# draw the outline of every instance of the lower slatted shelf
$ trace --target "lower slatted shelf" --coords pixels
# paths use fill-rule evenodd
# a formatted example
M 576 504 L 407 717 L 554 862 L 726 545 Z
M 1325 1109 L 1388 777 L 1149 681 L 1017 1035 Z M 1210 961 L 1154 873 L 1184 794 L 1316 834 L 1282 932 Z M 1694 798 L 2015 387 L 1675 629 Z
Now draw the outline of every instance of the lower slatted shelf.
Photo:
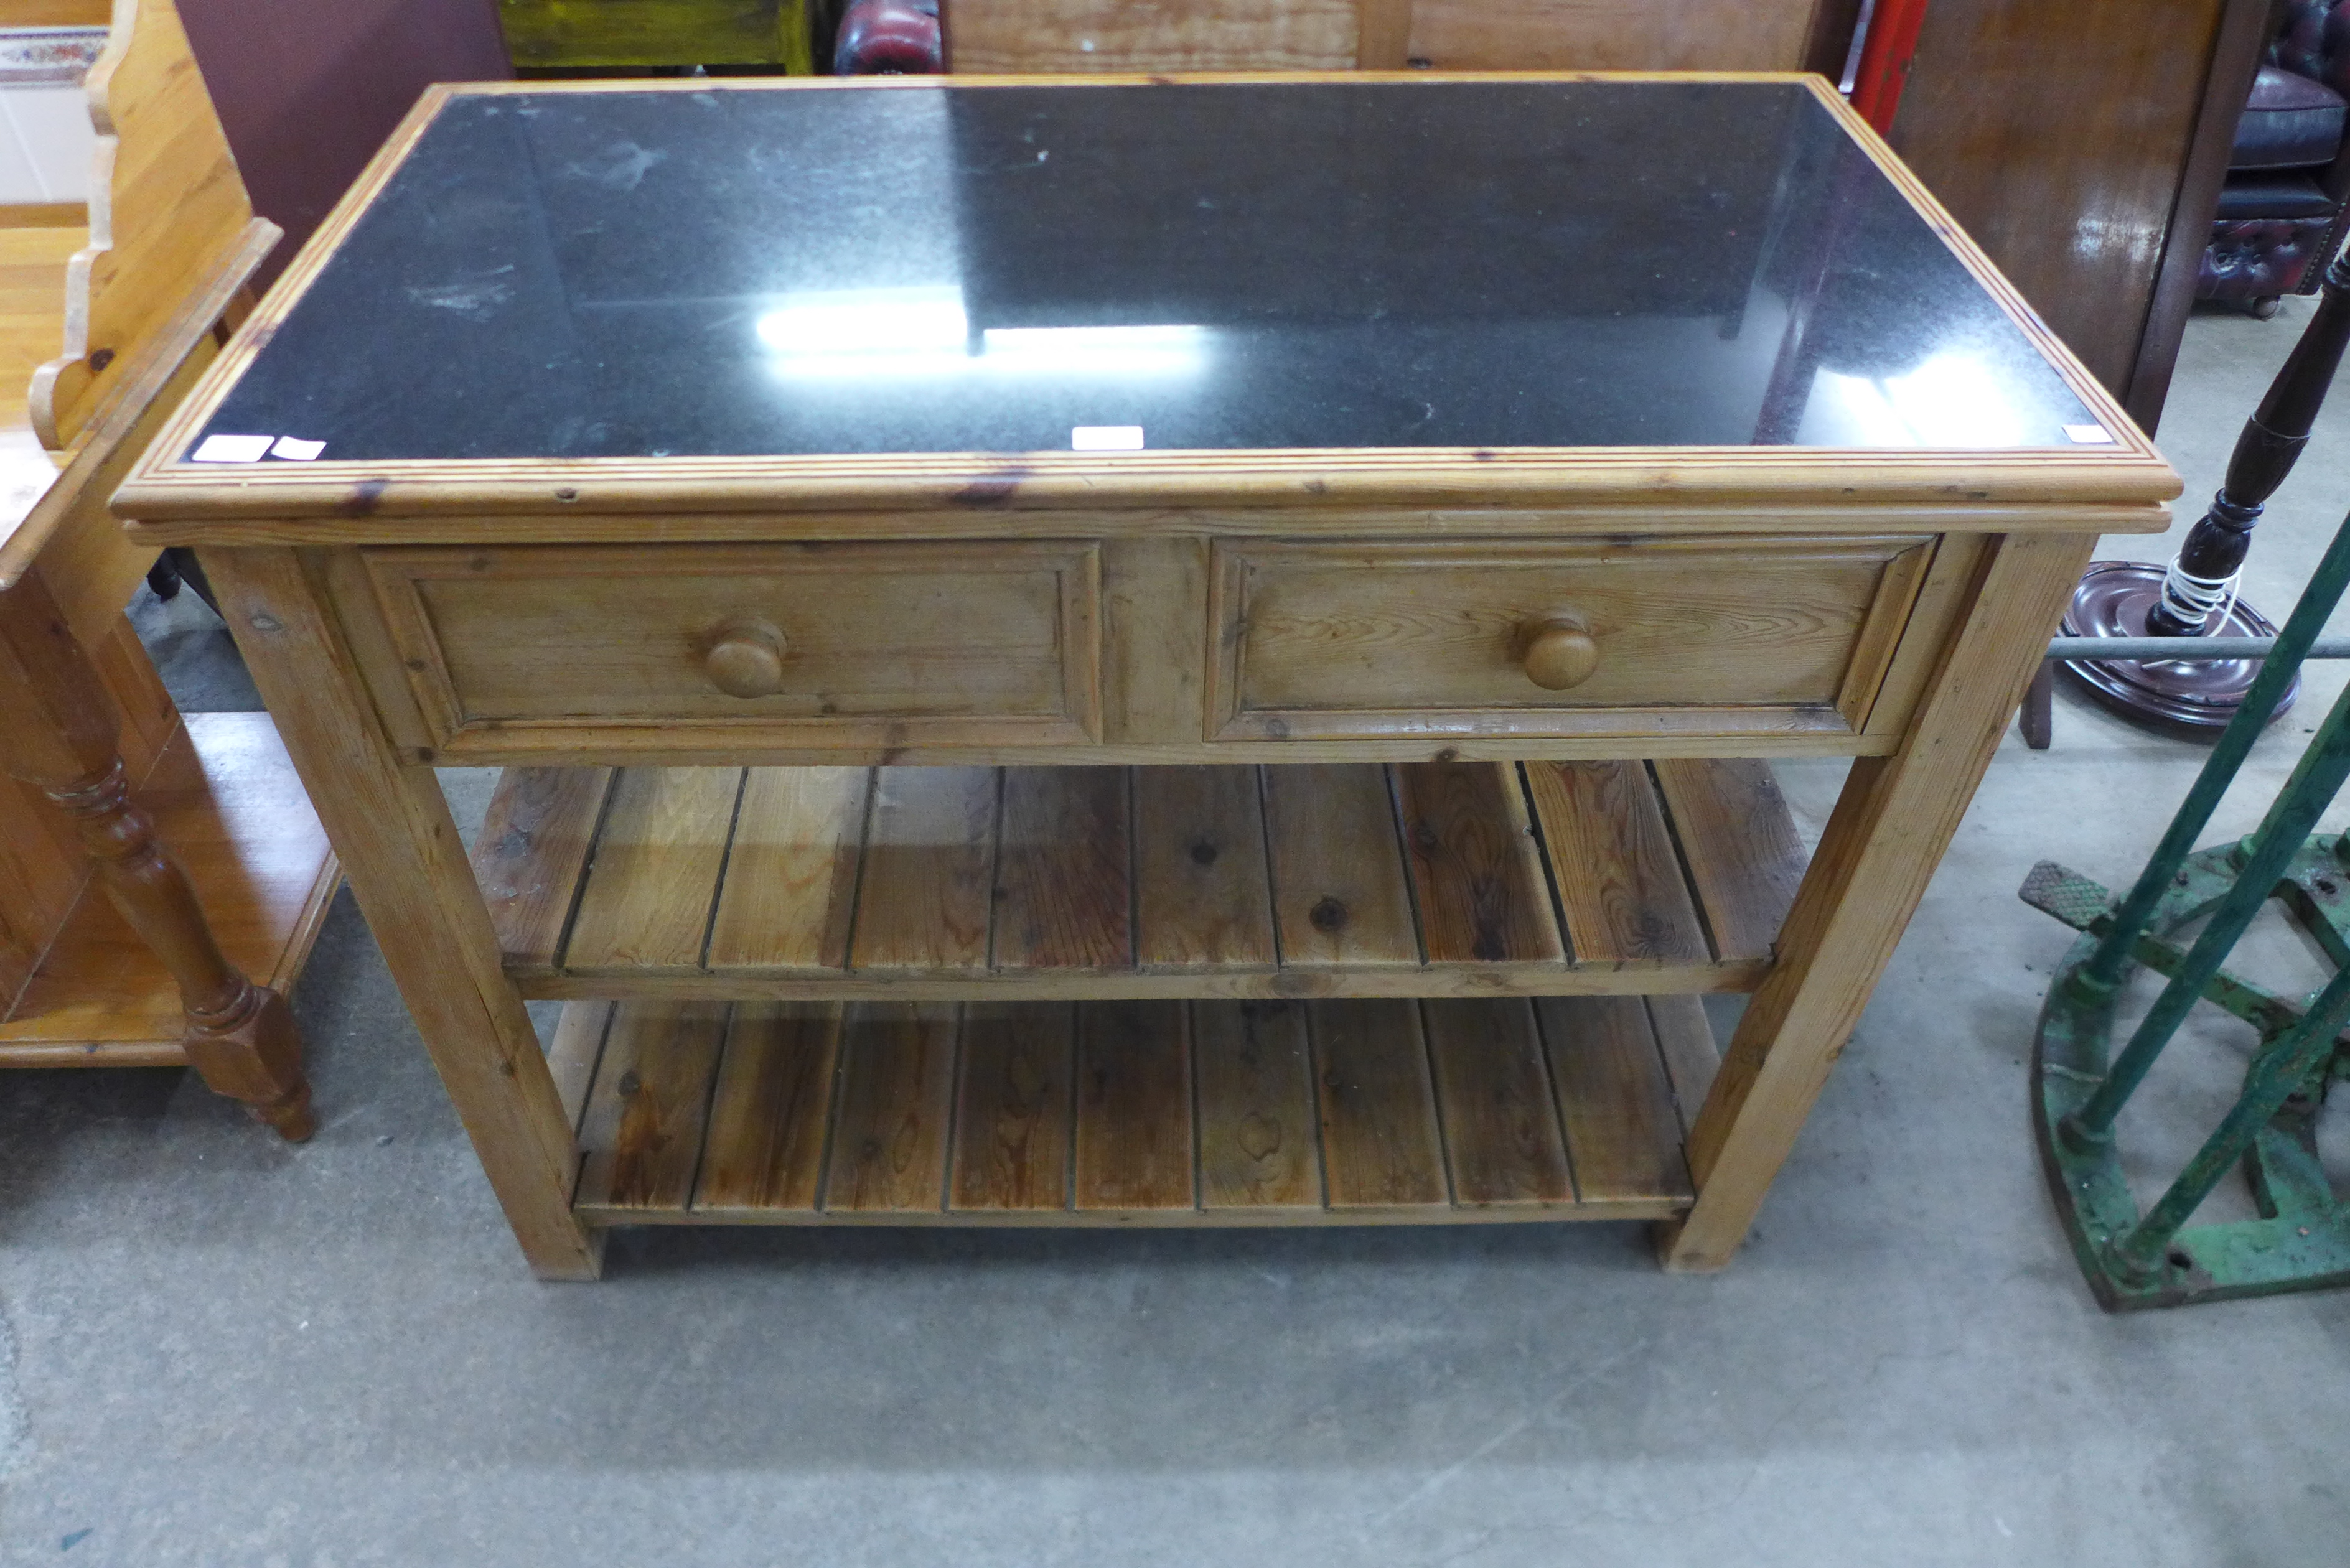
M 1804 848 L 1764 762 L 1686 761 L 1174 767 L 508 769 L 473 854 L 509 974 L 527 996 L 912 1000 L 1517 995 L 1752 990 L 1760 981 L 1804 865 Z
M 573 1002 L 565 1009 L 549 1056 L 580 1133 L 577 1211 L 598 1223 L 1251 1225 L 1665 1218 L 1691 1203 L 1682 1138 L 1718 1060 L 1700 1003 L 1693 996 L 1422 1001 L 1007 1002 Z

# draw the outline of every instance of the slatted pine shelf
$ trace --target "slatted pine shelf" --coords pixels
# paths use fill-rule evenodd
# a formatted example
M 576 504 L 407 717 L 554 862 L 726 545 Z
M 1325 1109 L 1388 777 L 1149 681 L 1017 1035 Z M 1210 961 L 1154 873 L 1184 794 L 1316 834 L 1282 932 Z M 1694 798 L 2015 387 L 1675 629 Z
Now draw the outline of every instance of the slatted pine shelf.
M 576 1211 L 596 1223 L 1251 1225 L 1663 1218 L 1690 1206 L 1682 1115 L 1700 1105 L 1718 1061 L 1699 999 L 1685 995 L 1309 1002 L 573 1002 L 565 1009 L 549 1056 L 580 1137 Z
M 1671 760 L 1646 762 L 1171 767 L 507 769 L 473 857 L 510 974 L 526 997 L 743 1000 L 900 1000 L 1392 997 L 1670 993 L 1750 990 L 1759 983 L 1805 862 L 1803 846 L 1765 763 Z

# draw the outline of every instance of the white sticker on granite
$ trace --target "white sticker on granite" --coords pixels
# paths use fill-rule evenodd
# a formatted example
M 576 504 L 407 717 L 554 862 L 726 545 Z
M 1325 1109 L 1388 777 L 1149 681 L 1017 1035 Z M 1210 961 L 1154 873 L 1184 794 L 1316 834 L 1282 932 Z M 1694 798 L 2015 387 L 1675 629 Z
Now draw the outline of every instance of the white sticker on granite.
M 190 455 L 189 461 L 200 462 L 256 462 L 265 457 L 276 438 L 266 435 L 215 434 L 206 437 Z

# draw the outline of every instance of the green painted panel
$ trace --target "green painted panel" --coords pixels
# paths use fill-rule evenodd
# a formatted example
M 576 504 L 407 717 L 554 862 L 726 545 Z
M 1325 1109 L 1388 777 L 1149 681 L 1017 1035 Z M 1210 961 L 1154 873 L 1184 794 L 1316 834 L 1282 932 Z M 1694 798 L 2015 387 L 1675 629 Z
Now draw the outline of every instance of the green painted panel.
M 809 74 L 813 68 L 807 0 L 501 0 L 500 10 L 509 51 L 515 67 L 525 68 L 715 65 L 778 65 L 789 74 Z

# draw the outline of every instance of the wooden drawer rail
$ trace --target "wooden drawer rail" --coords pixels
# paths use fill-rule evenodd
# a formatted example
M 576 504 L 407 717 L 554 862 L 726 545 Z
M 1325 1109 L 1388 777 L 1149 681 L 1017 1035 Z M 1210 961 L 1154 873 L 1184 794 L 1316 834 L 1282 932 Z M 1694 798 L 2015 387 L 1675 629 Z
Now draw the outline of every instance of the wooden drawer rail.
M 473 858 L 511 975 L 525 996 L 853 1000 L 1642 993 L 1752 990 L 1760 981 L 1804 865 L 1804 849 L 1765 763 L 1713 761 L 1063 768 L 510 768 L 502 779 Z

